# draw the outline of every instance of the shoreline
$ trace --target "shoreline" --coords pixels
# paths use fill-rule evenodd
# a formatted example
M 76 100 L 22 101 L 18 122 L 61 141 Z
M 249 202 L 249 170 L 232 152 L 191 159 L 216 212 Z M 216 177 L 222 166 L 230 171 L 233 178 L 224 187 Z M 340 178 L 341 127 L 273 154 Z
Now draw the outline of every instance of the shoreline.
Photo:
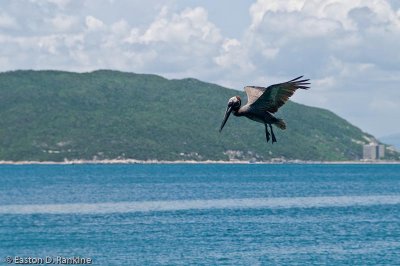
M 53 161 L 0 161 L 0 165 L 56 165 L 97 164 L 400 164 L 400 161 L 386 161 L 382 160 L 376 161 L 308 161 L 298 160 L 276 161 L 266 161 L 262 162 L 242 161 L 237 160 L 225 161 L 218 161 L 208 160 L 204 161 L 186 160 L 169 161 L 157 160 L 146 160 L 124 159 L 108 159 L 104 160 L 77 160 L 59 161 L 61 162 Z

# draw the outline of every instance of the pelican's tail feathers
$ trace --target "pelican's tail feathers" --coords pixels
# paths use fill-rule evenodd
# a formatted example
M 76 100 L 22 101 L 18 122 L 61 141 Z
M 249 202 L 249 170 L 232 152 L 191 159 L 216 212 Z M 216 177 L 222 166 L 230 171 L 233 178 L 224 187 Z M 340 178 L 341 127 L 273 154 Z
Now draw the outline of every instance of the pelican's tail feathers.
M 286 124 L 283 119 L 281 119 L 277 118 L 277 121 L 274 123 L 273 124 L 282 130 L 285 130 L 286 128 Z

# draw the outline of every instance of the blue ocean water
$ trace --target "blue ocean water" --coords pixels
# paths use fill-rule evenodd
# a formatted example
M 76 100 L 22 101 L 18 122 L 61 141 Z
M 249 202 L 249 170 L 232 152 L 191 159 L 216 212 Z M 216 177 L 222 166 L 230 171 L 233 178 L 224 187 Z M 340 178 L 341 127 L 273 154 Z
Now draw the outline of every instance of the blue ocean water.
M 400 165 L 310 165 L 292 164 L 270 165 L 248 164 L 239 165 L 203 164 L 135 165 L 0 165 L 0 265 L 4 264 L 7 257 L 35 258 L 56 257 L 74 257 L 91 258 L 94 265 L 340 265 L 400 265 Z

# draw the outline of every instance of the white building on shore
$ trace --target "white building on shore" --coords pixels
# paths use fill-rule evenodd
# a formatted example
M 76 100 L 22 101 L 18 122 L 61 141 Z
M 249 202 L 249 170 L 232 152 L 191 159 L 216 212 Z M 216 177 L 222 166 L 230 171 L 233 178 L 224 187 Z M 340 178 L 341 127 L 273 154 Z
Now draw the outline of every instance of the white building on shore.
M 382 159 L 385 155 L 385 145 L 382 145 L 371 143 L 367 145 L 364 145 L 363 148 L 363 159 L 366 160 L 375 160 Z

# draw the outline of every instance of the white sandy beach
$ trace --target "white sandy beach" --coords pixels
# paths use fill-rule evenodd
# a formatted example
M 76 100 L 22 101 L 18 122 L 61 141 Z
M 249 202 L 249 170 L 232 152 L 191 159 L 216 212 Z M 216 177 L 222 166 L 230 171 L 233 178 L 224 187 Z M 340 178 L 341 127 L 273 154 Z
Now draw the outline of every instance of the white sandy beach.
M 38 165 L 36 164 L 45 165 L 61 165 L 84 164 L 400 164 L 400 161 L 387 161 L 383 160 L 369 161 L 310 161 L 297 160 L 275 161 L 265 161 L 255 162 L 242 160 L 219 161 L 207 160 L 203 161 L 187 160 L 168 161 L 158 160 L 147 160 L 125 159 L 107 159 L 103 160 L 69 160 L 57 162 L 58 161 L 0 161 L 0 165 Z

